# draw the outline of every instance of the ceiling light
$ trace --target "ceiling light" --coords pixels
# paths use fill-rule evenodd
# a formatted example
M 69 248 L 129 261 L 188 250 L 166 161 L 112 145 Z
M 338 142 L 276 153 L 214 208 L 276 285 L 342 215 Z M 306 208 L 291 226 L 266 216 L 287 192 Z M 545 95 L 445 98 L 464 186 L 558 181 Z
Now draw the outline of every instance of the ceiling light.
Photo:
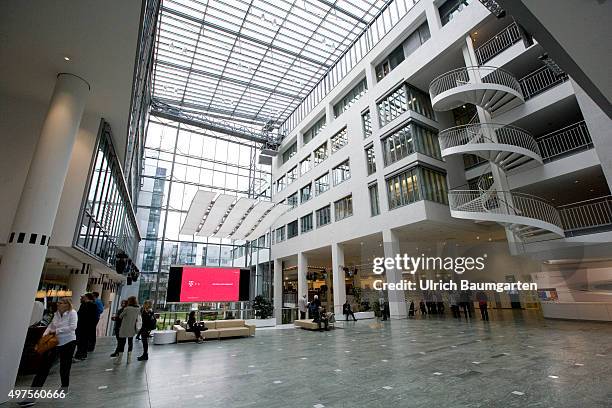
M 574 183 L 577 184 L 580 182 L 579 180 L 575 180 Z
M 66 61 L 70 61 L 71 60 L 70 57 L 66 56 L 64 56 L 64 60 Z

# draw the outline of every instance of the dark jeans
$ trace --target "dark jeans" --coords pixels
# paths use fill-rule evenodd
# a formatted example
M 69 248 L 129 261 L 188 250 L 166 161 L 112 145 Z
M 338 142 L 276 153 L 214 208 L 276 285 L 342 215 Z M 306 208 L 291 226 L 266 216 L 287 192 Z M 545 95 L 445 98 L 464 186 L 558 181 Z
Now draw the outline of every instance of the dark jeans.
M 89 327 L 85 327 L 81 326 L 82 327 L 77 327 L 76 332 L 76 338 L 77 336 L 76 345 L 77 345 L 76 350 L 74 357 L 78 359 L 85 359 L 87 356 L 88 347 L 89 343 L 89 338 L 90 340 L 89 334 L 91 330 Z
M 353 312 L 351 311 L 347 313 L 345 313 L 346 317 L 346 321 L 350 320 L 349 319 L 349 314 L 353 319 L 355 322 L 357 319 L 355 317 Z
M 321 330 L 322 328 L 322 323 L 324 324 L 326 332 L 328 329 L 329 331 L 329 321 L 326 317 L 325 319 L 318 319 L 318 329 Z
M 131 352 L 133 349 L 133 337 L 119 337 L 118 341 L 119 340 L 117 348 L 118 352 L 123 353 L 125 348 L 126 341 L 127 339 L 128 347 L 128 352 Z M 143 345 L 144 347 L 144 343 L 143 341 Z
M 193 332 L 195 335 L 196 339 L 200 339 L 202 338 L 201 334 L 201 330 L 199 326 L 195 325 L 192 327 L 187 329 L 186 331 L 189 332 Z
M 460 305 L 461 309 L 465 310 L 464 311 L 466 320 L 472 317 L 468 302 L 461 302 Z
M 88 336 L 87 352 L 92 352 L 95 350 L 96 342 L 96 332 L 97 324 L 99 323 L 99 319 L 100 318 L 96 319 L 89 331 Z
M 306 312 L 300 311 L 300 320 L 302 320 L 306 319 Z
M 72 360 L 76 345 L 76 341 L 72 341 L 64 345 L 56 347 L 50 350 L 43 356 L 43 360 L 36 375 L 33 380 L 31 387 L 36 388 L 41 388 L 44 384 L 48 376 L 51 367 L 59 355 L 60 363 L 60 374 L 62 387 L 68 387 Z
M 488 311 L 488 307 L 485 303 L 485 305 L 479 305 L 480 310 L 481 314 L 482 320 L 488 321 L 489 319 Z
M 143 348 L 143 355 L 148 356 L 148 343 L 149 339 L 150 331 L 146 330 L 141 330 L 140 332 Z
M 453 317 L 455 318 L 459 318 L 461 317 L 458 305 L 451 305 L 451 309 Z

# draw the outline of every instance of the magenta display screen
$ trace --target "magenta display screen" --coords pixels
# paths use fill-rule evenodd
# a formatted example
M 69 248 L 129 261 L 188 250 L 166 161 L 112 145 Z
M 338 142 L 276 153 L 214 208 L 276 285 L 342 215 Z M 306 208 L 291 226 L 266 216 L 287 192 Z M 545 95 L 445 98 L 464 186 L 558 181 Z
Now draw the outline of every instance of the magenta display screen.
M 248 300 L 248 277 L 249 270 L 234 268 L 182 266 L 178 267 L 171 267 L 168 285 L 167 302 L 231 302 L 243 300 Z

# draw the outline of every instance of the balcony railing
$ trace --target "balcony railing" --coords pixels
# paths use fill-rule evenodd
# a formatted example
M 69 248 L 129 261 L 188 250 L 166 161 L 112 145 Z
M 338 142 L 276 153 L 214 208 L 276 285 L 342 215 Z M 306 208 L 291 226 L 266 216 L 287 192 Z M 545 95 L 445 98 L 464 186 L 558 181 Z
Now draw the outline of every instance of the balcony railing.
M 522 88 L 516 78 L 510 73 L 500 68 L 487 66 L 469 66 L 455 69 L 437 77 L 431 82 L 429 91 L 432 99 L 443 92 L 468 84 L 484 83 L 500 85 L 508 87 L 520 93 Z M 481 78 L 479 81 L 475 78 Z
M 559 207 L 561 217 L 567 237 L 612 229 L 612 195 L 588 200 Z
M 449 205 L 451 210 L 469 212 L 520 216 L 539 220 L 563 228 L 559 213 L 555 207 L 543 199 L 527 194 L 515 192 L 490 190 L 483 192 L 479 190 L 453 190 L 449 192 Z
M 445 149 L 468 144 L 487 143 L 498 143 L 521 147 L 540 155 L 540 152 L 537 144 L 531 135 L 524 130 L 515 126 L 490 123 L 474 123 L 476 124 L 462 125 L 458 126 L 441 131 L 438 136 L 441 149 Z
M 566 155 L 591 148 L 593 145 L 588 129 L 584 121 L 582 121 L 552 132 L 538 138 L 537 141 L 544 161 L 552 161 Z
M 483 64 L 499 54 L 503 51 L 509 48 L 522 38 L 517 24 L 513 22 L 513 23 L 506 27 L 490 39 L 476 49 L 475 52 L 479 65 Z
M 542 67 L 526 75 L 526 76 L 519 80 L 520 85 L 525 101 L 553 87 L 566 81 L 569 77 L 564 73 L 559 75 L 555 73 L 551 69 L 546 66 L 542 66 Z

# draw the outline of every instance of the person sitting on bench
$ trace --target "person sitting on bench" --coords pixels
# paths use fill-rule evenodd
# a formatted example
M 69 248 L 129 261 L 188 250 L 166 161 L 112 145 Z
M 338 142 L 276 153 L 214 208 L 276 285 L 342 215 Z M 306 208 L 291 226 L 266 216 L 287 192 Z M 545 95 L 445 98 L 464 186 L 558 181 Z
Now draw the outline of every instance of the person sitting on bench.
M 318 324 L 318 328 L 321 332 L 322 328 L 322 324 L 324 325 L 325 329 L 325 331 L 329 331 L 329 319 L 325 311 L 325 307 L 319 307 L 317 311 L 315 312 L 315 316 L 313 321 Z
M 350 316 L 352 317 L 354 321 L 357 321 L 350 305 L 348 302 L 349 301 L 346 301 L 343 306 L 343 313 L 346 317 L 346 321 L 348 321 Z

